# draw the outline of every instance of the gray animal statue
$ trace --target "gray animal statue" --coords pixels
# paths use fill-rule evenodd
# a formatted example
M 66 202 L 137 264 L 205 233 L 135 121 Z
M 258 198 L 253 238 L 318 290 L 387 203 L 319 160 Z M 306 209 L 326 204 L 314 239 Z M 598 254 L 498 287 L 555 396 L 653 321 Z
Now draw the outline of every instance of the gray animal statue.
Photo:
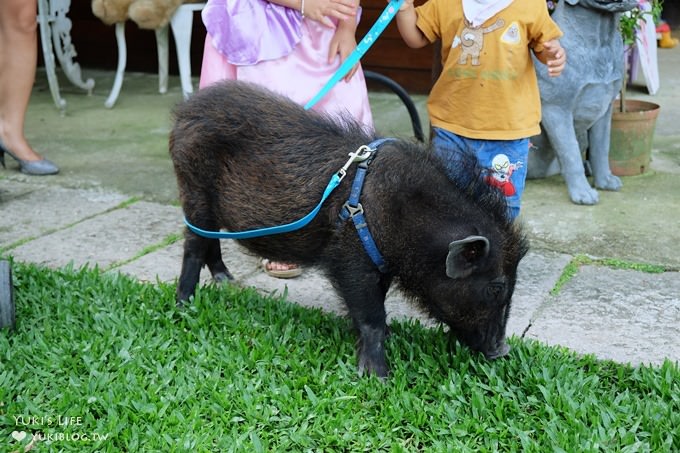
M 595 188 L 616 191 L 622 187 L 622 181 L 610 171 L 609 156 L 612 104 L 621 88 L 624 74 L 624 47 L 618 27 L 620 14 L 637 6 L 637 0 L 559 0 L 552 16 L 564 33 L 561 42 L 567 53 L 567 63 L 563 72 L 559 77 L 549 77 L 546 68 L 540 64 L 536 65 L 540 91 L 542 111 L 541 134 L 531 138 L 532 150 L 529 154 L 527 173 L 527 178 L 539 178 L 561 173 L 566 183 L 571 201 L 577 204 L 591 205 L 599 203 L 599 196 Z M 594 188 L 589 183 L 584 166 L 586 150 L 591 168 Z
M 185 232 L 184 255 L 177 290 L 178 304 L 186 303 L 194 293 L 202 266 L 206 265 L 216 281 L 233 279 L 222 259 L 219 240 L 204 231 L 242 232 L 259 228 L 282 226 L 303 218 L 317 206 L 332 175 L 346 174 L 307 226 L 293 231 L 239 240 L 239 244 L 260 256 L 319 267 L 329 278 L 345 303 L 359 335 L 358 370 L 384 377 L 389 373 L 385 353 L 386 324 L 385 295 L 393 282 L 430 314 L 447 325 L 460 342 L 492 359 L 508 354 L 505 333 L 519 263 L 528 247 L 520 225 L 507 219 L 503 196 L 480 180 L 466 189 L 450 181 L 441 163 L 425 145 L 411 140 L 390 140 L 375 145 L 376 137 L 348 118 L 338 120 L 305 109 L 284 97 L 243 82 L 225 81 L 203 89 L 175 108 L 169 147 L 177 179 L 181 203 L 187 220 L 201 231 L 190 228 Z M 347 156 L 359 153 L 361 164 Z

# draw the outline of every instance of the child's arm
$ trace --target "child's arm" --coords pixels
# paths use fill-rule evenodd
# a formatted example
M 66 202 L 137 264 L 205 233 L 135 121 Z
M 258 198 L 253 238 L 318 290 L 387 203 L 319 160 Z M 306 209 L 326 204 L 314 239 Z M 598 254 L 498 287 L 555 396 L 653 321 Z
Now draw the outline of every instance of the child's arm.
M 397 26 L 402 38 L 407 45 L 412 48 L 421 48 L 430 43 L 422 32 L 416 25 L 417 17 L 414 6 L 413 0 L 405 0 L 396 16 Z
M 340 61 L 343 62 L 357 46 L 356 37 L 356 32 L 357 24 L 356 20 L 345 20 L 343 21 L 339 21 L 334 35 L 330 43 L 328 58 L 329 64 L 338 54 L 340 57 Z M 359 68 L 358 62 L 347 74 L 344 78 L 345 81 L 349 81 Z M 352 0 L 357 10 L 359 5 L 359 0 Z
M 549 76 L 554 77 L 559 76 L 565 67 L 566 61 L 566 53 L 557 39 L 554 39 L 543 43 L 543 48 L 541 52 L 533 52 L 539 61 L 549 67 L 548 70 Z

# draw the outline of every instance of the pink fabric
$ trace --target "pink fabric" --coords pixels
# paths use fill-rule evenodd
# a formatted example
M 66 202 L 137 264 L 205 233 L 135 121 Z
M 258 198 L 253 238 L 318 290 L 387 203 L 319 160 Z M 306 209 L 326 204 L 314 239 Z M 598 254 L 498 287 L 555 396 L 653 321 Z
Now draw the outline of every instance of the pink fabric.
M 222 54 L 226 55 L 229 62 L 236 65 L 247 65 L 254 64 L 260 61 L 276 59 L 289 54 L 300 41 L 302 18 L 299 11 L 262 0 L 209 0 L 202 11 L 202 19 L 207 31 L 212 37 L 213 44 Z
M 317 94 L 341 64 L 339 56 L 328 65 L 328 51 L 335 29 L 326 27 L 305 17 L 302 22 L 302 35 L 300 41 L 289 55 L 274 60 L 262 61 L 253 65 L 237 66 L 229 63 L 226 57 L 214 47 L 212 37 L 208 34 L 206 38 L 199 85 L 200 88 L 224 79 L 237 79 L 258 84 L 289 97 L 298 103 L 304 105 Z M 369 103 L 364 75 L 360 68 L 348 82 L 342 80 L 337 83 L 330 92 L 313 107 L 314 110 L 327 112 L 333 115 L 349 113 L 369 130 L 373 130 L 373 121 Z

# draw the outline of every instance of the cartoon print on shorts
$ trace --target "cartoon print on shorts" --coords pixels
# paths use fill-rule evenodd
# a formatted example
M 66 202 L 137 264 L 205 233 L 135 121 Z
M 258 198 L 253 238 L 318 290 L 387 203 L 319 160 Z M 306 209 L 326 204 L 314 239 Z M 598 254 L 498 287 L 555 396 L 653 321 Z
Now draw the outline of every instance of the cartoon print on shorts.
M 484 179 L 486 183 L 501 190 L 504 195 L 508 197 L 516 194 L 516 189 L 510 178 L 514 171 L 522 167 L 524 165 L 520 160 L 515 163 L 510 163 L 508 156 L 504 154 L 497 154 L 492 160 L 490 168 L 486 169 L 486 175 Z
M 461 53 L 457 63 L 463 65 L 467 64 L 468 57 L 470 57 L 472 66 L 476 66 L 480 65 L 479 59 L 484 43 L 484 35 L 500 28 L 504 25 L 504 20 L 500 18 L 493 24 L 485 28 L 473 27 L 466 19 L 465 24 L 460 36 L 456 36 L 451 47 L 454 48 L 461 44 Z

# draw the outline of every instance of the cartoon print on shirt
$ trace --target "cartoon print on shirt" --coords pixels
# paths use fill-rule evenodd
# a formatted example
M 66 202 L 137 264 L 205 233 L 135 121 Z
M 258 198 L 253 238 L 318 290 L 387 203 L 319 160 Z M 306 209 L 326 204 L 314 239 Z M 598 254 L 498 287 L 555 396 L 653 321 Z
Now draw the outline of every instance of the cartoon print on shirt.
M 497 154 L 492 160 L 490 168 L 486 170 L 485 182 L 491 186 L 499 188 L 505 196 L 512 196 L 516 194 L 516 189 L 510 178 L 514 171 L 522 167 L 523 164 L 520 160 L 515 163 L 510 163 L 508 156 L 504 154 Z
M 465 24 L 460 36 L 456 36 L 453 42 L 452 47 L 454 48 L 461 44 L 461 54 L 457 63 L 463 65 L 467 64 L 468 56 L 470 57 L 472 66 L 480 66 L 479 57 L 483 48 L 484 40 L 484 35 L 500 28 L 504 25 L 504 20 L 500 18 L 493 24 L 485 28 L 473 27 L 466 19 Z
M 521 44 L 521 37 L 519 24 L 516 22 L 512 22 L 503 33 L 501 37 L 501 41 L 507 44 Z

